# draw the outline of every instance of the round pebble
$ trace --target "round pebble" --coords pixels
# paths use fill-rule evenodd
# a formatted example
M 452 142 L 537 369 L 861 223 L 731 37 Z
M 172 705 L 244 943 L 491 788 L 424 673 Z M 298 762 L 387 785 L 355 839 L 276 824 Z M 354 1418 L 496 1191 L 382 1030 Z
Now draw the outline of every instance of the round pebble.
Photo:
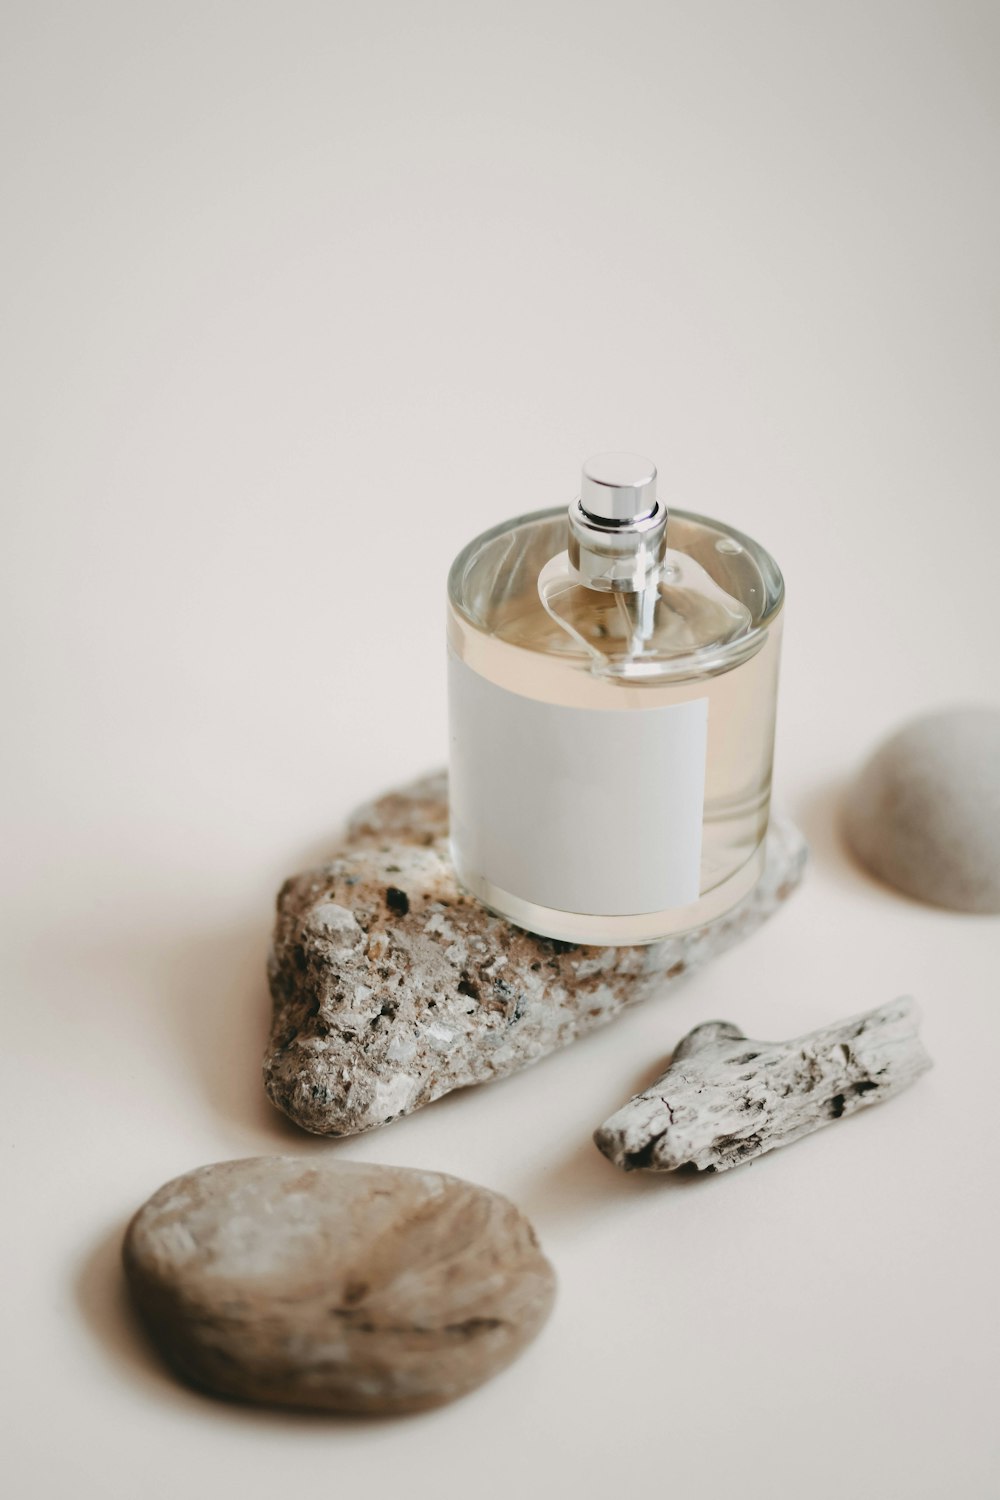
M 911 721 L 887 740 L 864 765 L 851 790 L 844 810 L 846 837 L 857 856 L 873 874 L 908 895 L 937 906 L 974 913 L 1000 913 L 1000 709 L 982 707 L 939 712 Z
M 215 1393 L 261 1404 L 357 1414 L 391 1414 L 424 1410 L 459 1397 L 502 1369 L 535 1337 L 551 1310 L 556 1280 L 527 1219 L 507 1200 L 488 1190 L 440 1173 L 355 1163 L 317 1163 L 269 1156 L 201 1167 L 165 1185 L 139 1210 L 128 1228 L 122 1256 L 134 1302 L 155 1343 L 182 1377 Z

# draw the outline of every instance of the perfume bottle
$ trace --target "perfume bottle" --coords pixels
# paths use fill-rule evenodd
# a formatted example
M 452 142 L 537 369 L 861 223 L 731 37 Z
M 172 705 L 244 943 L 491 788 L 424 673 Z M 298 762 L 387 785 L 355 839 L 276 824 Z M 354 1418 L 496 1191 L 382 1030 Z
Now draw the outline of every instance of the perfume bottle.
M 467 891 L 498 914 L 529 931 L 568 942 L 605 945 L 642 944 L 700 926 L 731 908 L 750 891 L 761 873 L 768 820 L 784 586 L 779 569 L 763 547 L 725 523 L 666 507 L 656 497 L 656 466 L 632 454 L 603 454 L 586 462 L 579 496 L 570 506 L 521 515 L 478 536 L 455 559 L 448 582 L 451 851 L 458 879 Z

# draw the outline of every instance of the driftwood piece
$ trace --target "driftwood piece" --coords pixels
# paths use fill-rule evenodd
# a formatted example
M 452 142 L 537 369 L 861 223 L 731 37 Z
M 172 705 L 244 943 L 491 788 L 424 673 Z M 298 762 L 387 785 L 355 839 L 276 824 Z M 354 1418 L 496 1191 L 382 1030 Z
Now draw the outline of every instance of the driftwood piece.
M 774 816 L 767 837 L 765 867 L 758 884 L 735 908 L 705 926 L 645 947 L 585 947 L 534 936 L 497 917 L 459 889 L 447 848 L 448 803 L 445 777 L 436 774 L 362 809 L 352 821 L 346 841 L 329 862 L 290 879 L 281 890 L 269 973 L 275 1012 L 264 1072 L 267 1094 L 297 1125 L 317 1134 L 340 1136 L 371 1130 L 455 1090 L 510 1075 L 604 1024 L 745 939 L 781 908 L 800 880 L 807 855 L 802 835 L 789 821 Z
M 595 1142 L 604 1155 L 622 1169 L 668 1172 L 687 1165 L 718 1172 L 745 1162 L 900 1092 L 932 1064 L 917 1034 L 919 1015 L 913 999 L 907 997 L 790 1041 L 778 1043 L 750 1041 L 738 1027 L 726 1022 L 709 1022 L 694 1029 L 680 1042 L 666 1071 L 647 1091 L 631 1099 L 595 1132 Z

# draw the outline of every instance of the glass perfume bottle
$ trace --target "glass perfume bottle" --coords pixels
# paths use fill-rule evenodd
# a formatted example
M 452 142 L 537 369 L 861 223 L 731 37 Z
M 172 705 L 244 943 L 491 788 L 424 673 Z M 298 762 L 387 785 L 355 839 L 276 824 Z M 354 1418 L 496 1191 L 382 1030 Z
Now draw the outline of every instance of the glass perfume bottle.
M 523 515 L 483 533 L 464 548 L 451 567 L 448 584 L 451 849 L 459 881 L 490 909 L 531 932 L 566 941 L 600 945 L 642 944 L 700 926 L 731 908 L 749 892 L 761 873 L 769 810 L 783 594 L 782 574 L 763 547 L 724 523 L 666 507 L 656 498 L 656 466 L 634 455 L 605 454 L 584 465 L 580 495 L 570 506 Z

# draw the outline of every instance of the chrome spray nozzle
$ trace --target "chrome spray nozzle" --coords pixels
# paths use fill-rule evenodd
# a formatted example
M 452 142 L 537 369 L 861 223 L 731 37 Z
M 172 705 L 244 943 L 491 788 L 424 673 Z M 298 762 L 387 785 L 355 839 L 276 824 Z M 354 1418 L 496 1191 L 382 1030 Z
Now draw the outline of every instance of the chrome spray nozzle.
M 612 453 L 598 455 L 588 460 L 583 467 L 580 496 L 569 507 L 569 560 L 587 586 L 597 590 L 635 592 L 645 587 L 652 573 L 662 565 L 666 548 L 667 509 L 656 500 L 656 466 L 649 460 L 633 454 Z

